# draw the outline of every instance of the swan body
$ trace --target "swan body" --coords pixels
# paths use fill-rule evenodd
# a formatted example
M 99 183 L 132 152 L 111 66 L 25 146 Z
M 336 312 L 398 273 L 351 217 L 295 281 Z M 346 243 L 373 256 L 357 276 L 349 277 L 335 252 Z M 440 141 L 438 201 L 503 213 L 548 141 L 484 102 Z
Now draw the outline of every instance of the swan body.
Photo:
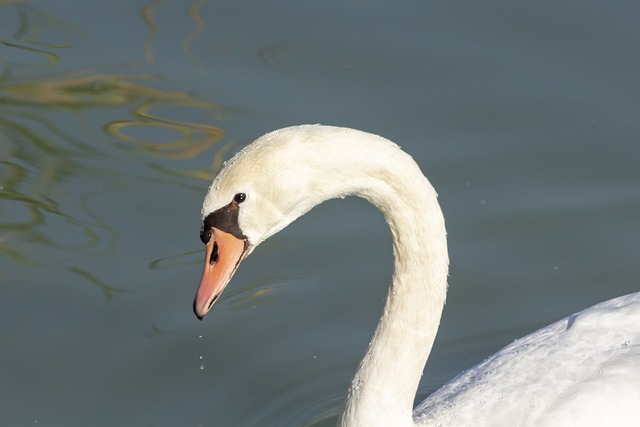
M 394 273 L 382 315 L 368 348 L 351 383 L 338 425 L 353 427 L 474 426 L 640 426 L 640 292 L 605 302 L 566 318 L 516 341 L 478 365 L 466 371 L 426 399 L 413 411 L 412 407 L 419 381 L 438 329 L 447 289 L 448 259 L 445 225 L 436 192 L 411 157 L 387 139 L 357 130 L 319 125 L 304 125 L 282 129 L 266 134 L 234 156 L 212 182 L 203 204 L 201 238 L 207 247 L 203 275 L 194 303 L 195 314 L 202 319 L 219 296 L 242 261 L 256 246 L 323 201 L 349 195 L 362 196 L 382 211 L 391 230 L 394 256 Z

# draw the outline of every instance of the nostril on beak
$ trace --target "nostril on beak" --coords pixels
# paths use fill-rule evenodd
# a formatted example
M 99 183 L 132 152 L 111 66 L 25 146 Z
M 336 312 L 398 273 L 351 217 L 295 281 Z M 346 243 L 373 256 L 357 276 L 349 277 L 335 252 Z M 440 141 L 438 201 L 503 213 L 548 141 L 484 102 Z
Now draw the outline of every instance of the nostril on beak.
M 219 256 L 218 249 L 218 245 L 215 241 L 213 247 L 209 262 L 211 264 L 209 265 L 214 265 L 218 260 Z

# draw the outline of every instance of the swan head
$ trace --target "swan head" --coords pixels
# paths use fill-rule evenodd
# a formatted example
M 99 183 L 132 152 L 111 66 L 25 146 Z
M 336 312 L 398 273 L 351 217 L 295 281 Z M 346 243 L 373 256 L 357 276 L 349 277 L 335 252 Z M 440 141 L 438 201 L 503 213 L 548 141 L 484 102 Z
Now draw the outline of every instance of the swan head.
M 194 302 L 194 312 L 202 320 L 222 292 L 240 264 L 261 242 L 282 229 L 320 202 L 334 196 L 337 190 L 323 183 L 324 174 L 328 172 L 326 156 L 331 155 L 326 143 L 322 145 L 324 155 L 318 154 L 318 134 L 331 133 L 332 128 L 309 125 L 282 129 L 265 135 L 243 149 L 227 162 L 210 186 L 202 207 L 202 224 L 200 236 L 206 247 L 203 275 Z M 325 132 L 317 132 L 324 127 Z
M 431 197 L 430 203 L 437 207 L 435 192 L 412 159 L 389 140 L 372 134 L 352 129 L 320 125 L 300 125 L 269 132 L 240 151 L 226 164 L 213 181 L 203 203 L 201 237 L 207 248 L 203 276 L 194 301 L 194 311 L 201 320 L 222 292 L 241 262 L 259 244 L 323 201 L 334 198 L 355 195 L 365 198 L 379 208 L 385 216 L 393 209 L 397 209 L 398 196 L 404 192 L 405 204 L 420 204 L 416 188 L 424 188 Z M 398 169 L 410 177 L 408 184 L 401 184 L 396 177 Z

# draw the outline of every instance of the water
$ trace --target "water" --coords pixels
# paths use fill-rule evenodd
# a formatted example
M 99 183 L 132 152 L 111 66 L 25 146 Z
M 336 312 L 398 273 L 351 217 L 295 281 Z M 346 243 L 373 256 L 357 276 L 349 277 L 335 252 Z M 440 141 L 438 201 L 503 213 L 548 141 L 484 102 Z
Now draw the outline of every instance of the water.
M 200 276 L 203 248 L 198 238 L 200 205 L 210 179 L 229 155 L 266 131 L 291 124 L 320 122 L 358 128 L 385 135 L 413 155 L 436 187 L 447 219 L 451 257 L 450 291 L 441 330 L 419 391 L 419 400 L 461 371 L 520 335 L 599 301 L 638 290 L 638 243 L 640 239 L 639 49 L 638 6 L 635 2 L 423 3 L 354 2 L 288 2 L 224 1 L 0 2 L 0 385 L 2 425 L 244 426 L 331 425 L 335 420 L 351 376 L 375 326 L 391 272 L 390 240 L 381 215 L 361 200 L 329 201 L 263 245 L 246 261 L 211 314 L 200 323 L 191 312 L 191 302 Z

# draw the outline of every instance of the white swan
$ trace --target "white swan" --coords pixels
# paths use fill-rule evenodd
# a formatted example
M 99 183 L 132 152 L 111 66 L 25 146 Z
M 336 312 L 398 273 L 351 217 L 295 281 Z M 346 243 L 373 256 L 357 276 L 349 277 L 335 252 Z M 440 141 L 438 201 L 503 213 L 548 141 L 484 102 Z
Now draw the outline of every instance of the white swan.
M 412 411 L 416 390 L 438 328 L 447 288 L 448 260 L 445 225 L 435 191 L 411 157 L 385 138 L 351 129 L 316 125 L 305 125 L 283 129 L 264 135 L 233 157 L 214 180 L 203 203 L 201 237 L 206 246 L 204 273 L 194 303 L 195 314 L 200 318 L 205 316 L 243 259 L 259 244 L 323 201 L 352 194 L 365 198 L 381 210 L 391 229 L 395 262 L 393 279 L 379 324 L 351 384 L 339 425 L 356 427 L 463 426 L 640 426 L 640 292 L 602 303 L 564 319 L 516 341 L 478 365 L 465 372 L 433 394 Z

